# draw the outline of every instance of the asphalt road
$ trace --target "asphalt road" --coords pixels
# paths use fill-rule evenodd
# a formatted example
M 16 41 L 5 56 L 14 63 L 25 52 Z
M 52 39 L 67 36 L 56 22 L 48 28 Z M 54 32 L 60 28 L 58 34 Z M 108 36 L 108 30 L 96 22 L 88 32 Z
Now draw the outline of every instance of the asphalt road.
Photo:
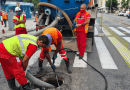
M 93 46 L 92 51 L 91 53 L 86 53 L 85 59 L 87 62 L 93 66 L 102 73 L 106 77 L 108 84 L 108 89 L 106 90 L 130 90 L 130 69 L 127 63 L 128 63 L 130 59 L 129 56 L 130 56 L 129 51 L 130 50 L 129 47 L 126 47 L 125 49 L 125 44 L 121 43 L 124 42 L 130 44 L 129 42 L 123 39 L 125 41 L 119 41 L 121 40 L 117 39 L 117 35 L 110 33 L 112 35 L 107 34 L 106 33 L 104 37 L 98 36 L 98 33 L 101 33 L 101 29 L 98 22 L 96 22 L 95 27 L 95 29 L 98 29 L 95 32 L 95 42 Z M 61 86 L 62 90 L 101 90 L 105 90 L 105 82 L 101 75 L 87 65 L 83 63 L 82 62 L 81 64 L 82 60 L 78 60 L 74 53 L 70 52 L 66 52 L 67 54 L 67 56 L 70 60 L 70 65 L 73 71 L 72 75 L 67 73 L 64 61 L 58 55 L 58 58 L 56 62 L 57 63 L 57 67 L 56 71 L 58 75 L 58 76 L 63 77 L 65 82 L 64 82 L 62 86 Z M 126 26 L 122 24 L 121 23 L 121 18 L 123 18 L 123 22 L 129 24 L 129 19 L 120 16 L 103 14 L 103 23 L 108 27 L 112 27 L 116 29 L 122 33 L 126 35 L 124 36 L 118 35 L 118 38 L 128 37 L 129 38 L 130 37 L 129 32 L 128 34 L 125 30 L 126 34 L 122 29 L 117 28 L 120 27 L 122 27 L 130 31 L 130 29 Z M 1 66 L 0 67 L 0 90 L 9 90 L 7 84 L 6 80 L 3 73 Z M 33 61 L 36 61 L 31 67 L 30 69 L 33 74 L 37 74 L 36 73 L 38 69 L 37 66 L 37 59 L 39 55 L 40 51 L 39 51 L 32 56 L 34 57 L 30 59 Z M 46 59 L 44 62 L 45 67 L 46 66 L 48 73 L 53 73 L 51 69 L 47 64 L 48 63 Z M 110 31 L 104 28 L 103 29 L 105 32 Z M 54 52 L 53 50 L 50 54 L 52 56 Z M 114 20 L 118 21 L 118 23 L 113 21 Z M 61 90 L 61 89 L 55 89 L 57 90 Z M 77 60 L 77 64 L 75 64 L 76 62 Z M 114 39 L 115 41 L 115 42 L 113 41 Z M 122 47 L 118 47 L 121 46 L 123 46 Z M 124 49 L 122 50 L 121 48 L 122 48 Z M 117 44 L 118 42 L 118 46 Z M 69 76 L 69 80 L 68 78 Z

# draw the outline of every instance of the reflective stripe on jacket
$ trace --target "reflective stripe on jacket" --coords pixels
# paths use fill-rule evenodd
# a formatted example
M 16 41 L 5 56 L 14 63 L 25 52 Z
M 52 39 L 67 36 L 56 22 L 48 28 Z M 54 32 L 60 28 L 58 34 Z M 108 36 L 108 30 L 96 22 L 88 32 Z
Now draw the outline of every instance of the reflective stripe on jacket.
M 37 42 L 36 44 L 37 40 L 37 37 L 31 35 L 25 34 L 22 34 L 15 36 L 2 41 L 2 42 L 4 45 L 7 51 L 11 54 L 17 56 L 21 58 L 25 55 L 25 53 L 27 50 L 28 45 L 31 44 L 36 45 L 38 48 Z
M 19 24 L 14 26 L 14 29 L 19 28 L 19 27 L 26 28 L 25 25 L 25 23 L 21 23 Z M 21 17 L 20 15 L 20 19 L 15 16 L 12 18 L 18 20 L 23 20 L 23 14 Z
M 35 15 L 35 21 L 39 20 L 38 19 L 37 15 L 36 17 Z
M 79 24 L 79 23 L 78 21 L 77 23 L 78 19 L 80 19 L 80 22 L 82 22 L 84 21 L 82 20 L 87 21 L 87 15 L 90 13 L 86 11 L 86 13 L 84 17 L 86 18 L 79 18 L 80 17 L 78 16 L 82 13 L 78 12 L 76 16 L 76 20 L 77 24 Z M 89 24 L 86 24 L 85 27 L 85 33 L 88 33 L 88 28 Z M 75 28 L 74 30 L 75 32 L 77 28 Z

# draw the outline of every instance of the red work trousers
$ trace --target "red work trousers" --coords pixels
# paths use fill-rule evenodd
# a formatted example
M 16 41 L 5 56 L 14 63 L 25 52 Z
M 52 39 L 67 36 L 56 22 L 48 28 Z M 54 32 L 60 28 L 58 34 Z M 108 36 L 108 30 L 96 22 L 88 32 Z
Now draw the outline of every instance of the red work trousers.
M 86 43 L 87 35 L 84 31 L 77 31 L 76 34 L 77 42 L 77 46 L 79 51 L 79 55 L 82 56 L 84 56 L 85 49 L 87 45 Z
M 16 32 L 15 35 L 23 34 L 27 34 L 26 28 L 23 28 L 19 27 L 21 28 L 16 28 Z
M 17 80 L 20 85 L 24 85 L 27 84 L 27 79 L 25 77 L 25 73 L 22 66 L 21 59 L 18 57 L 11 55 L 13 56 L 5 55 L 4 53 L 4 55 L 0 53 L 1 57 L 0 55 L 0 62 L 3 69 L 3 71 L 7 80 L 10 80 L 14 78 Z
M 59 53 L 64 60 L 68 60 L 65 50 L 63 48 L 64 48 L 63 45 L 64 44 L 61 44 L 61 48 L 59 48 L 64 50 L 61 50 Z M 44 53 L 44 49 L 41 48 L 40 59 L 40 61 L 44 61 L 45 56 Z M 56 43 L 55 45 L 54 43 L 55 47 L 57 47 Z

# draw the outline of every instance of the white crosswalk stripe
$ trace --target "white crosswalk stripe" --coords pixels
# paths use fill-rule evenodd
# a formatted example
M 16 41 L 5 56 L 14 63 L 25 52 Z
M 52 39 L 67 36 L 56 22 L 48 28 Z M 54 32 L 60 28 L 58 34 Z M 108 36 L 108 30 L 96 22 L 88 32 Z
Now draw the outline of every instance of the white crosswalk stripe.
M 117 27 L 120 29 L 128 33 L 130 33 L 130 31 L 129 30 L 122 27 Z
M 63 59 L 62 58 L 58 52 L 57 57 L 55 61 L 55 65 L 56 67 L 60 67 L 60 65 Z M 50 65 L 48 61 L 47 66 L 51 66 Z M 51 61 L 53 62 L 52 58 Z
M 117 69 L 117 67 L 113 59 L 110 54 L 103 41 L 101 38 L 102 37 L 95 37 L 95 41 L 98 53 L 103 70 L 104 69 Z
M 78 59 L 79 58 L 76 54 L 75 56 L 74 63 L 73 62 L 73 67 L 80 67 L 84 68 L 88 66 L 87 65 L 83 60 Z M 87 53 L 85 51 L 84 56 L 84 58 L 83 58 L 86 62 L 87 60 Z M 79 52 L 76 53 L 79 54 Z
M 124 39 L 129 43 L 130 43 L 130 37 L 121 37 Z
M 113 27 L 109 27 L 109 28 L 119 35 L 121 36 L 125 36 L 126 35 L 115 28 Z
M 98 35 L 98 31 L 96 27 L 95 27 L 94 31 L 94 35 Z
M 126 27 L 129 28 L 130 30 L 130 27 Z

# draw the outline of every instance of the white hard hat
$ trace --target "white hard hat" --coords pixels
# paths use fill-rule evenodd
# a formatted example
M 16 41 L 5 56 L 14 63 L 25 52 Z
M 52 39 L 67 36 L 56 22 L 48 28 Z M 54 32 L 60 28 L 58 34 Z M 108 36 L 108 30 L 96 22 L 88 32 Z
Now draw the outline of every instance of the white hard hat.
M 15 7 L 15 11 L 20 11 L 21 9 L 19 7 Z
M 38 13 L 38 11 L 34 12 L 37 13 Z

